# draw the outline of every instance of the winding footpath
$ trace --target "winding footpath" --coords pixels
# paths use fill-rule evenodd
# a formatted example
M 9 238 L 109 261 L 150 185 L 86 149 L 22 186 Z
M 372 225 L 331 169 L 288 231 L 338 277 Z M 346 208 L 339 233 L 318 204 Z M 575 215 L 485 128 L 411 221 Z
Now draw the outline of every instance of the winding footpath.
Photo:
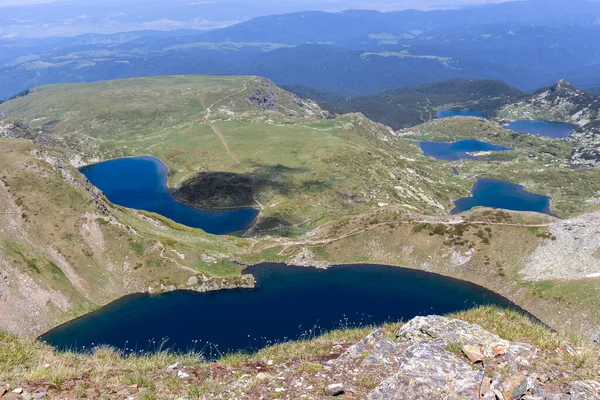
M 253 187 L 256 188 L 256 178 L 252 170 L 245 166 L 233 153 L 224 137 L 215 125 L 211 122 L 210 117 L 212 111 L 212 107 L 236 95 L 243 93 L 248 90 L 248 84 L 255 78 L 252 78 L 245 82 L 244 83 L 242 89 L 226 96 L 214 102 L 206 108 L 205 114 L 203 118 L 202 123 L 209 126 L 221 142 L 228 156 L 246 172 L 250 175 L 253 183 Z M 263 212 L 265 208 L 261 202 L 256 198 L 256 194 L 253 194 L 253 198 L 259 207 L 259 213 L 256 218 L 254 223 L 246 232 L 243 236 L 247 236 L 252 233 L 257 226 Z M 201 102 L 204 106 L 204 101 L 201 96 Z

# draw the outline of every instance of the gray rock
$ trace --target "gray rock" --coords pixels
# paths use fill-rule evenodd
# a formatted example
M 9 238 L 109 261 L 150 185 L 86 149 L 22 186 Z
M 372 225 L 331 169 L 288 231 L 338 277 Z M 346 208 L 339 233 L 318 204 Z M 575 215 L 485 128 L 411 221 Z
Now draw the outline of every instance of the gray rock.
M 456 344 L 462 346 L 468 345 L 480 348 L 485 357 L 493 357 L 498 355 L 507 354 L 513 357 L 519 356 L 530 357 L 536 353 L 535 347 L 522 343 L 512 343 L 501 338 L 497 335 L 485 330 L 479 325 L 471 324 L 461 320 L 447 318 L 440 316 L 430 316 L 426 317 L 416 317 L 400 328 L 398 337 L 414 342 L 426 342 L 436 340 L 441 340 L 445 345 L 452 344 Z
M 41 393 L 36 393 L 32 395 L 32 399 L 42 399 L 47 397 L 47 393 L 45 392 L 39 392 Z
M 166 370 L 167 372 L 168 373 L 173 374 L 177 373 L 175 371 L 177 370 L 179 366 L 179 362 L 177 362 L 173 364 L 168 366 Z
M 393 364 L 396 360 L 396 352 L 398 348 L 398 345 L 389 339 L 383 338 L 376 342 L 368 356 L 363 360 L 362 365 L 389 365 Z
M 344 394 L 344 385 L 339 383 L 335 383 L 337 384 L 331 384 L 327 386 L 325 390 L 325 394 L 328 396 L 338 396 Z
M 537 388 L 534 393 L 534 395 L 540 397 L 544 400 L 571 400 L 571 396 L 567 394 L 562 394 L 550 393 L 543 390 L 544 389 Z
M 428 343 L 421 343 L 408 347 L 399 360 L 400 364 L 399 371 L 396 375 L 384 382 L 366 397 L 370 400 L 379 400 L 428 399 L 432 400 L 443 399 L 478 399 L 480 386 L 484 375 L 484 370 L 476 371 L 467 363 L 445 350 L 443 341 Z
M 357 359 L 362 356 L 364 352 L 374 347 L 378 340 L 383 337 L 383 333 L 382 329 L 378 329 L 373 332 L 357 343 L 348 348 L 345 353 L 344 353 L 337 358 L 336 362 L 345 362 Z
M 189 286 L 193 286 L 198 285 L 199 281 L 197 276 L 193 276 L 189 278 L 187 284 Z
M 528 381 L 527 377 L 523 375 L 515 376 L 508 379 L 503 385 L 504 389 L 504 394 L 507 399 L 519 399 L 527 393 L 528 385 Z
M 575 381 L 570 384 L 570 388 L 571 400 L 600 400 L 600 383 L 591 380 L 589 381 Z

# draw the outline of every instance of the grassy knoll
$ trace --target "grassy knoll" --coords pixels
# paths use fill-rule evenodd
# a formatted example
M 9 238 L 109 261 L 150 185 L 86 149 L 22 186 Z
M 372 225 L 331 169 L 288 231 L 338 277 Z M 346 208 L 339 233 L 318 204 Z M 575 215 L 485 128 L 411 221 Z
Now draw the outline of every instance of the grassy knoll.
M 81 85 L 54 85 L 33 90 L 29 95 L 1 105 L 0 115 L 25 121 L 34 128 L 40 129 L 67 158 L 78 164 L 124 156 L 151 154 L 161 158 L 170 168 L 169 183 L 181 200 L 207 208 L 223 203 L 228 206 L 263 205 L 261 229 L 291 235 L 304 230 L 297 224 L 331 214 L 344 213 L 362 213 L 379 204 L 400 203 L 423 212 L 441 213 L 452 207 L 450 199 L 456 194 L 437 190 L 450 173 L 435 171 L 426 161 L 409 164 L 408 160 L 419 154 L 418 148 L 407 143 L 393 143 L 391 131 L 357 113 L 333 119 L 323 119 L 324 113 L 313 104 L 302 101 L 261 79 L 249 77 L 224 78 L 187 76 L 150 78 Z M 207 183 L 225 175 L 234 183 L 230 193 L 226 187 L 222 193 L 206 192 Z M 256 93 L 269 94 L 271 100 L 254 100 Z

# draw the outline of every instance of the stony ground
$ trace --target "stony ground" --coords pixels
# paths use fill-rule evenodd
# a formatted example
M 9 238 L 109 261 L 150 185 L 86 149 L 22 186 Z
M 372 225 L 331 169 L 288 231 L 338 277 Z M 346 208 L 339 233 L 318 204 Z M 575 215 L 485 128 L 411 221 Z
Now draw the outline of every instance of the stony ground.
M 549 225 L 550 236 L 533 252 L 527 265 L 521 272 L 526 279 L 539 281 L 556 279 L 569 280 L 600 277 L 600 212 L 594 212 L 567 220 L 562 220 Z
M 600 399 L 599 349 L 554 333 L 513 311 L 484 307 L 447 317 L 437 316 L 418 317 L 404 324 L 391 324 L 378 329 L 368 328 L 333 332 L 310 340 L 281 344 L 252 355 L 238 354 L 226 356 L 217 362 L 207 363 L 193 354 L 178 355 L 169 354 L 122 356 L 114 349 L 100 348 L 90 355 L 54 353 L 46 346 L 5 335 L 0 336 L 0 391 L 0 397 L 13 400 L 39 398 L 74 399 L 83 398 L 106 399 L 308 399 L 340 398 L 344 399 L 405 399 L 590 400 Z

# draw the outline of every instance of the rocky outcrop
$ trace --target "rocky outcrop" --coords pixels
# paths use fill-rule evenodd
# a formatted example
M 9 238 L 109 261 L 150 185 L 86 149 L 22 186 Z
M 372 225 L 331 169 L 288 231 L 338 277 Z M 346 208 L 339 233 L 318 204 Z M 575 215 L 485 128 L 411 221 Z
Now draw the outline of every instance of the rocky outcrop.
M 249 274 L 245 274 L 240 276 L 220 277 L 212 277 L 201 274 L 190 277 L 185 285 L 177 285 L 172 282 L 160 282 L 155 286 L 148 289 L 148 293 L 161 293 L 172 292 L 178 290 L 188 290 L 203 293 L 222 290 L 243 289 L 251 289 L 256 287 L 256 281 L 253 275 Z
M 0 121 L 0 137 L 3 137 L 15 139 L 28 139 L 41 144 L 45 146 L 49 146 L 49 137 L 43 134 L 42 130 L 32 128 L 27 124 L 21 121 L 20 120 L 8 120 Z
M 525 100 L 508 105 L 498 110 L 497 117 L 502 122 L 520 119 L 536 119 L 568 122 L 578 126 L 577 130 L 570 135 L 569 140 L 574 144 L 574 152 L 571 160 L 573 164 L 596 167 L 600 166 L 600 95 L 590 92 L 585 92 L 577 89 L 565 81 L 561 81 L 551 87 L 540 90 Z
M 535 94 L 523 100 L 503 107 L 497 113 L 498 118 L 504 121 L 508 121 L 520 119 L 537 119 L 568 122 L 581 127 L 587 126 L 590 122 L 598 120 L 600 109 L 600 96 L 595 93 L 581 91 L 563 80 L 550 87 L 538 90 Z
M 572 163 L 576 165 L 585 166 L 591 166 L 596 167 L 600 166 L 600 121 L 593 121 L 584 126 L 572 133 L 570 139 L 575 145 L 574 152 L 572 158 Z
M 326 363 L 336 368 L 347 368 L 354 371 L 365 370 L 368 366 L 379 365 L 390 375 L 365 397 L 370 400 L 415 399 L 470 399 L 513 400 L 520 399 L 565 400 L 600 399 L 600 384 L 595 381 L 573 381 L 559 392 L 554 391 L 560 386 L 549 384 L 554 378 L 547 368 L 539 350 L 529 344 L 507 341 L 477 325 L 454 319 L 438 316 L 416 317 L 400 328 L 396 342 L 386 338 L 380 329 L 349 348 L 336 359 Z
M 387 399 L 476 399 L 483 398 L 496 399 L 498 390 L 507 399 L 520 399 L 527 393 L 534 394 L 535 390 L 533 379 L 528 379 L 520 370 L 520 364 L 529 364 L 529 360 L 536 357 L 536 349 L 529 345 L 521 343 L 511 343 L 475 325 L 458 320 L 437 316 L 417 317 L 402 327 L 399 332 L 400 346 L 406 346 L 398 358 L 398 372 L 378 386 L 367 398 L 372 400 Z M 492 364 L 497 364 L 498 370 L 506 367 L 515 375 L 507 379 L 496 376 L 489 379 L 486 375 L 486 369 Z M 474 364 L 468 357 L 478 353 Z
M 314 253 L 310 249 L 306 248 L 302 248 L 302 250 L 291 259 L 287 263 L 287 265 L 311 268 L 324 269 L 328 269 L 332 264 L 327 261 L 321 261 L 316 259 Z
M 248 98 L 249 101 L 258 103 L 259 108 L 263 111 L 277 111 L 277 104 L 276 104 L 278 97 L 274 90 L 275 86 L 272 82 L 268 80 L 264 80 L 265 84 L 256 88 L 253 92 Z

